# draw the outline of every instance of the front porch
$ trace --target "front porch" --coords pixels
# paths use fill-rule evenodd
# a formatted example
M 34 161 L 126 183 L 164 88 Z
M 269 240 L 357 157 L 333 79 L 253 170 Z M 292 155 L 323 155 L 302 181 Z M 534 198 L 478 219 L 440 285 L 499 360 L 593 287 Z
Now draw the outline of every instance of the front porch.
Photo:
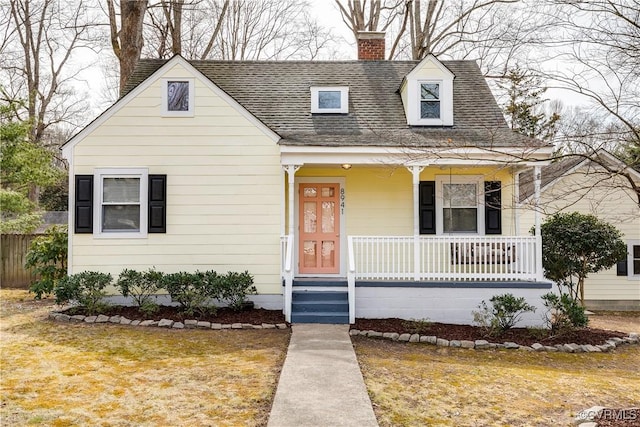
M 294 235 L 282 236 L 284 312 L 288 322 L 322 322 L 322 316 L 295 315 L 295 307 L 299 305 L 305 311 L 318 310 L 328 323 L 347 323 L 354 323 L 357 317 L 375 318 L 394 317 L 421 319 L 453 323 L 471 323 L 473 311 L 482 300 L 487 300 L 497 294 L 509 292 L 524 297 L 535 305 L 535 300 L 551 289 L 551 283 L 543 281 L 542 268 L 537 256 L 541 241 L 535 236 L 348 236 L 347 254 L 348 266 L 346 279 L 338 277 L 298 278 L 293 269 L 295 249 Z M 317 308 L 312 307 L 312 300 L 318 300 Z M 535 320 L 529 318 L 531 324 L 536 324 Z

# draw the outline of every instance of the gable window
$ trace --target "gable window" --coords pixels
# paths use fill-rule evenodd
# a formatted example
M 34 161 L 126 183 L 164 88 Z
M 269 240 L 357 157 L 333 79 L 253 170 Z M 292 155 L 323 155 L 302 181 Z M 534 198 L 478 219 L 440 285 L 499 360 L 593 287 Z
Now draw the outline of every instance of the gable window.
M 194 90 L 194 79 L 164 79 L 162 82 L 162 111 L 164 116 L 188 117 L 193 116 Z
M 97 209 L 94 209 L 94 234 L 107 236 L 108 235 L 126 237 L 144 237 L 147 233 L 147 201 L 148 173 L 146 169 L 102 169 L 96 171 L 95 187 L 94 192 L 97 196 Z
M 311 87 L 311 113 L 348 114 L 348 87 Z
M 420 83 L 420 119 L 440 119 L 440 84 L 438 83 L 429 82 L 429 83 Z

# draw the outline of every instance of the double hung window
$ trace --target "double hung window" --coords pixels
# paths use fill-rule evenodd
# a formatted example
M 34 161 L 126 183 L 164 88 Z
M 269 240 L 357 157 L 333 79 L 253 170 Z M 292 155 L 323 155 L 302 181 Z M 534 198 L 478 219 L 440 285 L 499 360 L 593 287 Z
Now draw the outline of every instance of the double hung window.
M 97 171 L 96 187 L 95 192 L 98 196 L 98 207 L 95 211 L 94 232 L 105 236 L 110 235 L 123 235 L 144 237 L 147 232 L 147 197 L 148 173 L 146 169 L 104 169 Z
M 441 117 L 440 111 L 441 107 L 440 98 L 440 84 L 433 82 L 424 82 L 420 84 L 420 119 L 440 119 Z

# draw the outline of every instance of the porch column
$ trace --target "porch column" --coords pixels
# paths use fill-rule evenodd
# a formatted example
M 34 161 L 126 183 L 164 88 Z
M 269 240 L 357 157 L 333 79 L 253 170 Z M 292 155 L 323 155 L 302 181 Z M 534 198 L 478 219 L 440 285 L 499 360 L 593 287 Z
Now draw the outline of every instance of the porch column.
M 424 170 L 424 166 L 412 166 L 407 168 L 412 173 L 413 189 L 413 227 L 414 249 L 414 280 L 419 280 L 420 276 L 420 263 L 421 257 L 419 240 L 420 232 L 420 224 L 419 217 L 420 213 L 419 204 L 419 193 L 420 173 Z
M 540 205 L 541 175 L 541 168 L 539 165 L 534 167 L 534 193 L 535 225 L 536 247 L 536 276 L 538 281 L 542 281 L 544 279 L 542 263 L 542 243 L 541 228 Z
M 302 165 L 284 165 L 283 168 L 287 172 L 288 184 L 288 235 L 293 236 L 295 232 L 294 227 L 294 220 L 295 210 L 294 206 L 295 202 L 295 174 L 299 169 Z

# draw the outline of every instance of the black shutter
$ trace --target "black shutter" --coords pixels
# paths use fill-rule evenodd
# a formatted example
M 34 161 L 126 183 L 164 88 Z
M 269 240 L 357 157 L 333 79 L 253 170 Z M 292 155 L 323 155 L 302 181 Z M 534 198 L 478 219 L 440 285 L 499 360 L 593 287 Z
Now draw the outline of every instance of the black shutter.
M 627 276 L 628 274 L 628 264 L 626 259 L 617 263 L 617 276 Z
M 75 210 L 74 214 L 75 219 L 74 230 L 77 234 L 88 234 L 93 233 L 93 175 L 75 175 Z
M 421 181 L 419 188 L 419 212 L 420 234 L 436 234 L 436 211 L 435 200 L 436 186 L 435 181 Z
M 148 195 L 148 233 L 166 233 L 166 175 L 149 175 Z
M 502 234 L 501 202 L 501 181 L 485 181 L 484 185 L 485 189 L 485 234 Z

